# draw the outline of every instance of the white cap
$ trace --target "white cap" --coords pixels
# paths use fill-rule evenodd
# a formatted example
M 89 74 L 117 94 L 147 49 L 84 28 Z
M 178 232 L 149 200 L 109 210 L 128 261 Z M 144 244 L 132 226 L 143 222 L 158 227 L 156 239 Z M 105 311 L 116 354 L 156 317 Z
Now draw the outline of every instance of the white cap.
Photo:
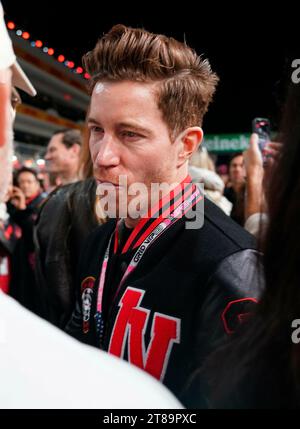
M 25 74 L 16 60 L 11 40 L 8 34 L 5 23 L 4 18 L 3 7 L 0 1 L 0 71 L 6 69 L 10 67 L 12 71 L 12 85 L 27 92 L 30 96 L 35 96 L 37 92 Z

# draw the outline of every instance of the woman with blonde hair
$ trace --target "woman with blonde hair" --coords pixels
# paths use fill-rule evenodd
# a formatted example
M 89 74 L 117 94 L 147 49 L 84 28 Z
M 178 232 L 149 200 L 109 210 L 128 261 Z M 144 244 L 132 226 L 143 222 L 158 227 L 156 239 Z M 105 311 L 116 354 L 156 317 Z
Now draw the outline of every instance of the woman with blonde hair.
M 224 211 L 228 216 L 231 213 L 232 205 L 223 195 L 224 189 L 224 182 L 220 177 L 215 171 L 215 167 L 214 163 L 205 147 L 203 147 L 194 153 L 189 163 L 189 174 L 191 177 L 193 183 L 203 183 L 205 193 L 207 197 Z

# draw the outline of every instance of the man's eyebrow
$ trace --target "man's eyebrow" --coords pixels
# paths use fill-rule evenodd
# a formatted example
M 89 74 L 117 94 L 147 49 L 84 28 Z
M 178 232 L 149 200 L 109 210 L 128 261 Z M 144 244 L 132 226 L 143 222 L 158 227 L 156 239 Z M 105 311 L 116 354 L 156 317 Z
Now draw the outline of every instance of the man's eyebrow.
M 128 122 L 122 122 L 118 124 L 118 127 L 123 128 L 132 128 L 136 130 L 138 130 L 145 133 L 150 134 L 151 132 L 150 130 L 144 127 L 134 123 Z
M 99 123 L 96 119 L 89 117 L 87 121 L 87 123 L 91 123 L 99 125 Z
M 144 127 L 134 123 L 128 122 L 121 122 L 117 124 L 118 129 L 119 128 L 129 128 L 134 129 L 137 131 L 148 134 L 152 134 L 150 130 Z M 97 120 L 91 117 L 90 116 L 87 120 L 87 123 L 90 124 L 101 125 Z

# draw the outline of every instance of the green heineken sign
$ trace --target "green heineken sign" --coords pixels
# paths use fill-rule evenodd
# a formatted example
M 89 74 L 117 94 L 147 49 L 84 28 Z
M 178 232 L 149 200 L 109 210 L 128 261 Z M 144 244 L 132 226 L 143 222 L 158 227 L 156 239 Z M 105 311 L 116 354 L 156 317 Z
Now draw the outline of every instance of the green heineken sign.
M 225 134 L 213 135 L 209 134 L 204 136 L 204 141 L 203 143 L 209 152 L 222 153 L 234 152 L 238 152 L 243 151 L 247 149 L 249 144 L 250 133 L 246 134 Z

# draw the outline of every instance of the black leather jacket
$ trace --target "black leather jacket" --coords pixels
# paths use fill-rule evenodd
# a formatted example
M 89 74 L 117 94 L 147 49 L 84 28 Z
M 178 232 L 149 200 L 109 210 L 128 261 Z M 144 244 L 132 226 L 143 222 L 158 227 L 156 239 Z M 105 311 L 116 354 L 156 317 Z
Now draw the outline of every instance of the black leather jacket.
M 57 188 L 49 197 L 43 206 L 37 219 L 34 236 L 34 241 L 36 253 L 36 275 L 38 290 L 39 314 L 52 323 L 63 328 L 71 316 L 75 303 L 75 277 L 82 245 L 87 237 L 99 224 L 95 215 L 96 184 L 93 178 L 78 182 Z

